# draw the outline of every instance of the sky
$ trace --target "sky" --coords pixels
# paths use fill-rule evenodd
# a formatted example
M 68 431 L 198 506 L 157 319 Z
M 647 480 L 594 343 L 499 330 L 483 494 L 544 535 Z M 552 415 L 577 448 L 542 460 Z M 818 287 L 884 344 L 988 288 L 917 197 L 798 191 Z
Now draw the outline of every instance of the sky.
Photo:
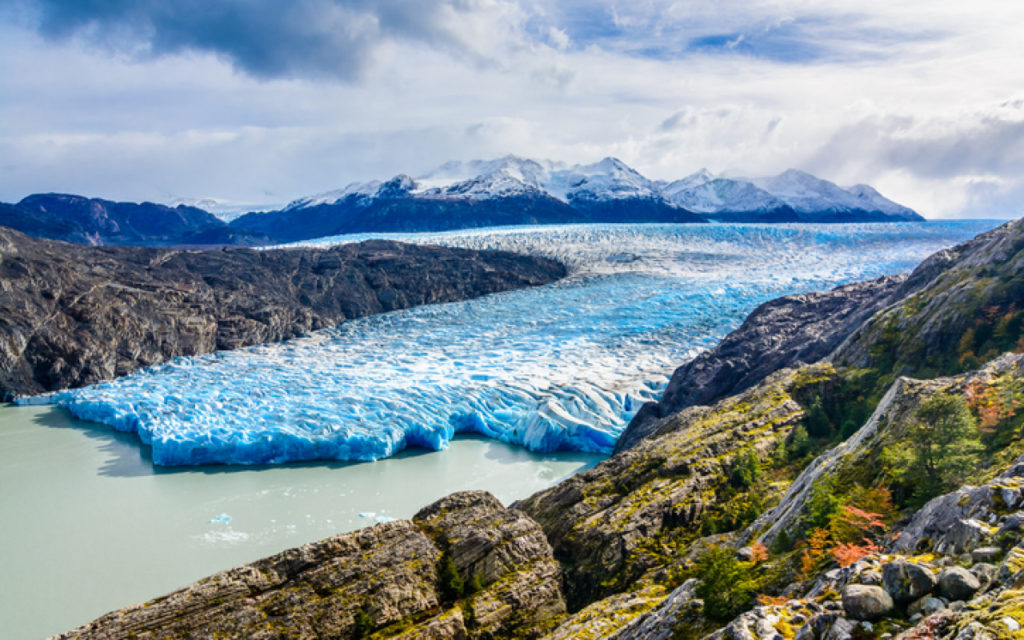
M 1004 0 L 718 0 L 712 1 L 450 0 L 0 0 L 0 201 L 16 201 L 31 193 L 57 191 L 120 200 L 168 202 L 213 198 L 227 205 L 252 208 L 280 204 L 357 181 L 426 172 L 446 161 L 515 155 L 585 163 L 616 156 L 652 179 L 676 179 L 703 168 L 729 176 L 765 176 L 795 167 L 844 185 L 864 182 L 928 217 L 1017 217 L 1024 209 L 1024 2 Z

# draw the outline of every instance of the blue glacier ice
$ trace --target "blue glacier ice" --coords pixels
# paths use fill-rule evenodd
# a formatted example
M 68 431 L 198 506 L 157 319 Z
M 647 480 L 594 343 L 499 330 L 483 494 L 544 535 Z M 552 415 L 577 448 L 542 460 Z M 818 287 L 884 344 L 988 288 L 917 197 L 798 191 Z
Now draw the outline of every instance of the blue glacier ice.
M 555 257 L 570 265 L 571 277 L 552 285 L 450 304 L 429 306 L 362 319 L 282 343 L 178 359 L 91 387 L 20 400 L 56 403 L 80 418 L 138 434 L 157 465 L 263 464 L 315 459 L 376 460 L 411 446 L 442 450 L 456 433 L 473 432 L 538 451 L 572 450 L 608 453 L 639 405 L 658 396 L 673 369 L 735 328 L 754 307 L 770 298 L 910 270 L 926 255 L 997 225 L 992 220 L 893 224 L 819 225 L 610 225 L 488 229 L 434 234 L 383 235 L 405 241 L 477 248 L 499 248 Z M 322 245 L 359 240 L 369 236 L 349 236 L 304 243 Z

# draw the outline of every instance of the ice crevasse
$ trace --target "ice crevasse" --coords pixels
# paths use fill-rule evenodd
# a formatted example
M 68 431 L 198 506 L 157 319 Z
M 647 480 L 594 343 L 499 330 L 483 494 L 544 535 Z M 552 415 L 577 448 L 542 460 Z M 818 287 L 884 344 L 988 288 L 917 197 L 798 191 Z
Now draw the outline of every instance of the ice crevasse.
M 561 450 L 608 452 L 640 404 L 657 398 L 675 367 L 719 340 L 758 304 L 775 297 L 909 270 L 927 255 L 995 225 L 976 222 L 841 225 L 621 225 L 540 227 L 394 236 L 401 240 L 478 248 L 501 248 L 555 257 L 571 265 L 572 276 L 556 284 L 449 304 L 428 306 L 361 319 L 285 342 L 174 360 L 90 387 L 19 399 L 23 403 L 56 403 L 77 417 L 137 434 L 157 465 L 269 464 L 303 460 L 377 460 L 411 446 L 442 450 L 457 433 L 475 433 L 542 452 Z M 325 239 L 320 244 L 353 241 L 361 237 Z

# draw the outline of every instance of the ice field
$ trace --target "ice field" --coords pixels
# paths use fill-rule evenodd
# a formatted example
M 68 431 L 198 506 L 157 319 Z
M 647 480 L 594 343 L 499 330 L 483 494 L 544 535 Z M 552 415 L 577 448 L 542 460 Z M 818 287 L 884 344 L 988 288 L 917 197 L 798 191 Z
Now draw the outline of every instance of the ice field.
M 408 446 L 444 449 L 455 433 L 472 432 L 539 451 L 609 452 L 639 405 L 658 396 L 673 369 L 735 328 L 750 311 L 767 299 L 910 270 L 925 256 L 998 225 L 996 221 L 940 221 L 923 223 L 833 225 L 601 225 L 488 229 L 446 233 L 372 236 L 474 248 L 500 248 L 558 258 L 570 266 L 571 277 L 552 285 L 450 304 L 423 307 L 362 319 L 282 343 L 175 360 L 91 387 L 19 400 L 23 403 L 51 402 L 67 408 L 74 416 L 138 434 L 158 465 L 263 464 L 315 459 L 372 460 L 388 457 Z M 361 240 L 371 236 L 347 236 L 303 244 L 320 245 Z

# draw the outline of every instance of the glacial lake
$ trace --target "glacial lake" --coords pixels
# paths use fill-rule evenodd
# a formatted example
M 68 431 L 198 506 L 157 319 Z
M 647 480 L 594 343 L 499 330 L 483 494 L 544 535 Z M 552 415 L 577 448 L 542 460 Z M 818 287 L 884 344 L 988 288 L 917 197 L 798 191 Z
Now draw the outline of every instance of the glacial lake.
M 581 453 L 536 454 L 519 447 L 480 437 L 456 438 L 445 451 L 410 450 L 374 463 L 313 463 L 268 467 L 196 467 L 170 470 L 156 469 L 135 436 L 73 419 L 61 408 L 0 406 L 0 636 L 6 640 L 34 640 L 73 628 L 111 610 L 159 596 L 206 575 L 293 547 L 390 518 L 408 518 L 432 501 L 457 490 L 486 489 L 508 504 L 597 463 L 603 456 Z
M 571 276 L 554 285 L 374 316 L 283 343 L 172 361 L 105 384 L 31 400 L 37 405 L 0 407 L 0 611 L 5 638 L 35 638 L 69 629 L 109 610 L 154 597 L 206 575 L 293 546 L 393 517 L 408 517 L 438 497 L 462 489 L 488 489 L 507 504 L 593 464 L 604 456 L 642 402 L 657 397 L 675 367 L 719 340 L 759 304 L 774 297 L 909 271 L 927 255 L 999 225 L 999 220 L 891 224 L 815 225 L 610 225 L 520 228 L 387 236 L 400 240 L 476 248 L 501 248 L 557 258 L 569 264 Z M 373 463 L 293 462 L 311 451 L 331 456 L 383 458 Z M 211 459 L 239 462 L 275 461 L 271 466 L 186 466 Z M 154 467 L 156 455 L 183 467 Z M 363 239 L 348 237 L 318 241 L 327 244 Z M 136 430 L 155 446 L 141 448 Z M 62 407 L 93 421 L 76 421 Z

